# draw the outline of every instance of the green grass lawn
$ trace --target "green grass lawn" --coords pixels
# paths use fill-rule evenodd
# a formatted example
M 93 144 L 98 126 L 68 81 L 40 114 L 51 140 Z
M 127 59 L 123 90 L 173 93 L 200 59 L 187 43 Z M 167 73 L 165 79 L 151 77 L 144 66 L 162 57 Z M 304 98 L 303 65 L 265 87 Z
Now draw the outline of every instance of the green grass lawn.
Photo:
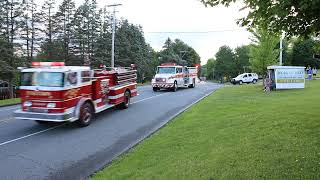
M 14 98 L 12 99 L 0 100 L 0 106 L 8 105 L 12 105 L 15 104 L 20 103 L 20 98 Z
M 116 160 L 107 168 L 93 176 L 92 179 L 163 179 L 167 180 L 186 179 L 277 179 L 320 179 L 320 119 L 319 115 L 320 103 L 320 81 L 308 81 L 304 90 L 286 90 L 263 93 L 261 85 L 254 85 L 232 86 L 221 89 L 176 118 L 165 127 L 127 153 Z

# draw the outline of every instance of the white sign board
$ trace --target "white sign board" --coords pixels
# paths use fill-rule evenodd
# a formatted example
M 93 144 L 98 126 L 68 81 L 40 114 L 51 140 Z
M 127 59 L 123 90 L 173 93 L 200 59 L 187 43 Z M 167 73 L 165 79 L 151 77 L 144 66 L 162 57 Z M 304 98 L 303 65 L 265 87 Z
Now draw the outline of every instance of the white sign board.
M 275 69 L 275 75 L 276 85 L 276 89 L 288 89 L 305 88 L 305 69 L 303 68 L 299 68 L 295 69 L 293 68 L 285 69 L 287 68 L 283 68 L 279 69 Z

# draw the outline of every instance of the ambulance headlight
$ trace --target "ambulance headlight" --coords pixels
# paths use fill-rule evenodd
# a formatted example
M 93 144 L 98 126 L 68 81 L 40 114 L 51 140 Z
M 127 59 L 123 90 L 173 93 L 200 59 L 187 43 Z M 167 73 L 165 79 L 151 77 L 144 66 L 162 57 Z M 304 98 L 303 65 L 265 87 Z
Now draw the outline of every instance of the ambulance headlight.
M 30 101 L 25 101 L 23 104 L 23 106 L 27 107 L 31 107 L 32 106 L 32 102 Z
M 47 106 L 47 108 L 55 108 L 56 107 L 56 103 L 48 103 Z

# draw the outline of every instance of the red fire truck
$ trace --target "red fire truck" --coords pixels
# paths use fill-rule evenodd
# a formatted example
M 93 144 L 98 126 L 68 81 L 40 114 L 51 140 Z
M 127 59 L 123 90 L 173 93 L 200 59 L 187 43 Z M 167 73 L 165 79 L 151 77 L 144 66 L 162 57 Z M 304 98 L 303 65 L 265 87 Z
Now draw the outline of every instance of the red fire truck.
M 21 84 L 20 89 L 21 105 L 21 109 L 16 111 L 14 115 L 16 119 L 27 120 L 33 120 L 41 124 L 48 122 L 70 122 L 77 121 L 80 126 L 86 126 L 90 124 L 94 113 L 98 113 L 114 106 L 117 106 L 125 109 L 129 107 L 131 97 L 137 96 L 136 70 L 133 67 L 129 68 L 105 68 L 97 70 L 91 70 L 90 67 L 82 66 L 65 66 L 63 62 L 32 62 L 32 68 L 21 68 Z

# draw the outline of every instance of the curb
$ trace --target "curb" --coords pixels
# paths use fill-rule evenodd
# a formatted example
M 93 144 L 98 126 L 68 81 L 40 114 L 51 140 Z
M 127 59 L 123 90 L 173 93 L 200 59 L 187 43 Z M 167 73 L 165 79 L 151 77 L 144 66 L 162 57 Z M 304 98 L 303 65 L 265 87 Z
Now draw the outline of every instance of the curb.
M 175 118 L 187 110 L 194 105 L 198 103 L 215 92 L 219 89 L 225 86 L 223 85 L 219 88 L 215 89 L 212 91 L 206 94 L 194 102 L 182 109 L 176 113 L 172 115 L 167 118 L 162 122 L 158 125 L 156 127 L 152 128 L 147 132 L 143 136 L 132 143 L 130 144 L 121 151 L 114 156 L 111 160 L 102 167 L 97 170 L 90 175 L 86 177 L 83 178 L 86 179 L 87 179 L 91 177 L 98 172 L 109 166 L 111 163 L 122 155 L 126 154 L 127 153 L 132 149 L 157 132 L 163 128 Z

